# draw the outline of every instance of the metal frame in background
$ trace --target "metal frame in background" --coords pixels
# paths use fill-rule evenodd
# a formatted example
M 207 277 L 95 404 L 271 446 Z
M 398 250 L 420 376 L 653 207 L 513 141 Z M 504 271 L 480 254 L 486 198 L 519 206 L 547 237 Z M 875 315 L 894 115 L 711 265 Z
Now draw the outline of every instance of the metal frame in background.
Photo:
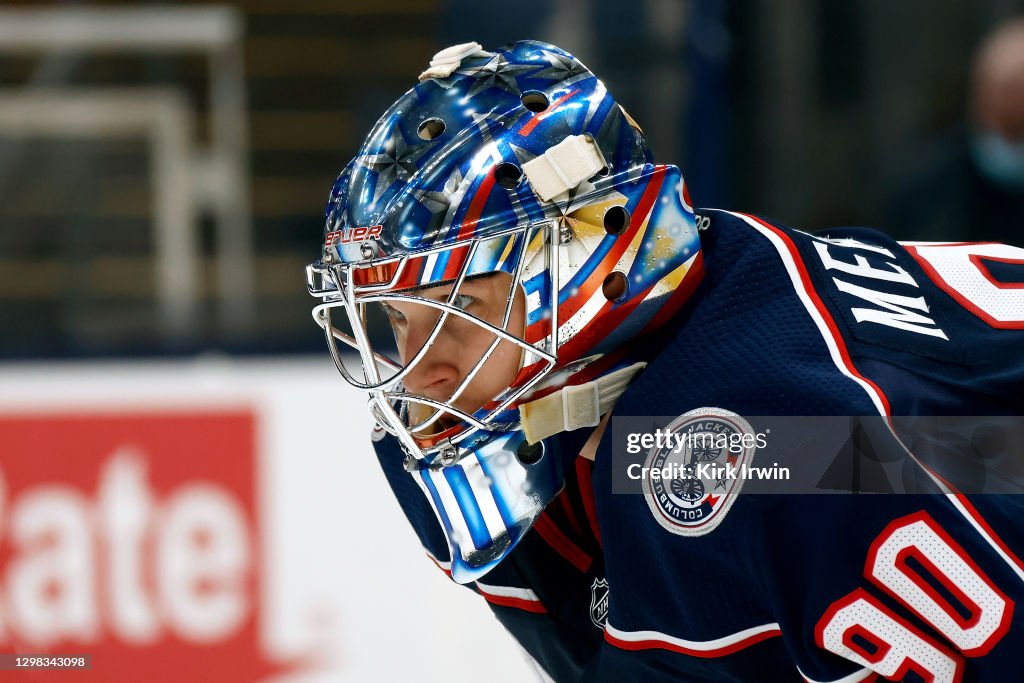
M 171 89 L 119 89 L 25 88 L 0 94 L 0 128 L 15 135 L 84 135 L 108 137 L 146 134 L 154 146 L 155 236 L 159 306 L 162 332 L 180 342 L 197 336 L 199 282 L 198 211 L 209 209 L 216 219 L 217 283 L 221 332 L 228 338 L 241 338 L 252 330 L 255 318 L 253 248 L 248 161 L 248 125 L 244 76 L 242 16 L 233 8 L 216 6 L 201 8 L 100 8 L 0 9 L 0 53 L 14 54 L 63 53 L 135 53 L 144 54 L 203 53 L 208 59 L 210 107 L 210 142 L 206 148 L 197 148 L 192 112 L 184 95 Z

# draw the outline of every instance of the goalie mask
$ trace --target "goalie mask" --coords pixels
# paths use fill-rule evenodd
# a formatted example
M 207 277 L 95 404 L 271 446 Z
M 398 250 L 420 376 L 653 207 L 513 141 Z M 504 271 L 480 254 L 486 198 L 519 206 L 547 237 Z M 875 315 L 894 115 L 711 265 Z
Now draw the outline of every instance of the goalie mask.
M 652 165 L 642 132 L 583 63 L 555 46 L 526 40 L 491 53 L 475 43 L 451 47 L 437 54 L 416 84 L 379 119 L 356 158 L 341 172 L 328 199 L 322 259 L 306 268 L 309 291 L 323 301 L 313 310 L 339 371 L 348 382 L 366 393 L 374 419 L 402 443 L 406 467 L 430 502 L 450 543 L 453 579 L 462 583 L 477 579 L 507 555 L 562 486 L 562 464 L 551 437 L 563 431 L 596 425 L 641 366 L 627 342 L 659 325 L 677 309 L 700 278 L 701 264 L 694 214 L 677 168 Z

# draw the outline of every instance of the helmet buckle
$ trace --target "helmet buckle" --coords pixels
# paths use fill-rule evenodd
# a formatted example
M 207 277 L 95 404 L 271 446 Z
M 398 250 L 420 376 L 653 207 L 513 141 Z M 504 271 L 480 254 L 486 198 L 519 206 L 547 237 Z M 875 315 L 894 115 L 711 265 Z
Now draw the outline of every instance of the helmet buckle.
M 448 467 L 454 465 L 461 459 L 461 455 L 457 446 L 451 443 L 450 439 L 445 439 L 441 444 L 441 448 L 438 454 L 437 460 L 442 467 Z
M 571 227 L 565 222 L 560 222 L 558 230 L 559 234 L 559 240 L 560 244 L 569 244 L 574 238 L 574 233 Z

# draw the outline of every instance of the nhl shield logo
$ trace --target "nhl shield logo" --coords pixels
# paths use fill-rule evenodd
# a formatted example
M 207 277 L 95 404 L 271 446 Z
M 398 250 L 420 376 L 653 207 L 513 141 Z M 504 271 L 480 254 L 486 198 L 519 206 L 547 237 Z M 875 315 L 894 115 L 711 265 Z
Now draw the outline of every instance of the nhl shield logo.
M 678 417 L 663 431 L 668 435 L 666 444 L 652 448 L 644 464 L 645 471 L 656 473 L 642 480 L 645 497 L 654 517 L 662 527 L 674 534 L 685 536 L 700 536 L 711 532 L 721 523 L 742 487 L 743 476 L 756 448 L 755 433 L 749 424 L 737 414 L 718 408 L 699 408 Z
M 600 629 L 604 629 L 607 622 L 609 602 L 609 590 L 607 580 L 595 578 L 592 587 L 592 594 L 590 608 L 590 616 L 593 624 Z

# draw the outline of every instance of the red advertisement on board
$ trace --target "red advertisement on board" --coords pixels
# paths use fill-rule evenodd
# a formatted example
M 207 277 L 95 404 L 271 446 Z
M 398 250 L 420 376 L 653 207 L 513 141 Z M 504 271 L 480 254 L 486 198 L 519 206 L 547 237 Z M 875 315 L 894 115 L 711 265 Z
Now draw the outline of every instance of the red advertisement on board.
M 265 621 L 258 486 L 259 477 L 255 414 L 248 409 L 91 414 L 32 414 L 0 416 L 0 653 L 34 655 L 91 654 L 91 670 L 81 672 L 28 670 L 0 672 L 0 679 L 49 680 L 156 681 L 208 680 L 253 681 L 293 668 L 296 664 L 269 660 L 260 633 Z

